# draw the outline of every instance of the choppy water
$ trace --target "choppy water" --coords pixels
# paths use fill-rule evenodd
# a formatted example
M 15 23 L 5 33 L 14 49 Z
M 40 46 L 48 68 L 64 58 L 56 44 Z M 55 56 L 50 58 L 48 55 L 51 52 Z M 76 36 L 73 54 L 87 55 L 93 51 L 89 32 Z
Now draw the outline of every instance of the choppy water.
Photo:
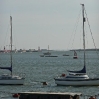
M 71 51 L 66 52 L 67 55 L 68 54 L 71 56 L 62 56 L 65 52 L 66 51 L 51 51 L 52 55 L 58 55 L 58 57 L 40 57 L 39 55 L 43 54 L 41 53 L 43 52 L 38 52 L 28 53 L 30 52 L 24 53 L 14 53 L 13 56 L 13 73 L 17 74 L 21 73 L 25 73 L 26 78 L 25 80 L 25 84 L 20 86 L 18 85 L 12 85 L 14 86 L 8 85 L 0 85 L 0 99 L 4 97 L 9 97 L 6 99 L 11 99 L 12 92 L 13 93 L 28 91 L 33 91 L 50 92 L 80 92 L 85 95 L 95 95 L 99 94 L 99 86 L 80 87 L 64 86 L 56 86 L 56 84 L 54 82 L 54 78 L 58 75 L 62 74 L 63 73 L 67 73 L 66 69 L 71 70 L 78 70 L 82 69 L 83 65 L 83 53 L 82 51 L 78 52 L 78 59 L 73 59 L 73 52 Z M 92 51 L 88 51 L 86 62 L 87 68 L 87 74 L 91 77 L 99 77 L 99 59 L 96 53 L 97 52 Z M 9 53 L 0 53 L 0 66 L 10 66 L 10 57 Z M 5 73 L 10 73 L 9 71 L 5 70 L 0 70 L 0 74 Z M 41 82 L 42 82 L 44 81 L 48 82 L 48 84 L 47 86 L 43 86 Z

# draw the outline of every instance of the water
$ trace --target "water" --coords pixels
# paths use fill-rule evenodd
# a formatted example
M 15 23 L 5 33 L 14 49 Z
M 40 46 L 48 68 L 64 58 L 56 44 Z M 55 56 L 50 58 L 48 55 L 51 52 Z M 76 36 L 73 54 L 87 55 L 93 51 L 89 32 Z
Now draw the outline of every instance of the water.
M 16 74 L 25 73 L 25 78 L 26 76 L 25 83 L 25 84 L 20 86 L 18 85 L 12 85 L 14 86 L 8 85 L 0 85 L 0 99 L 6 97 L 4 98 L 11 99 L 12 95 L 12 93 L 24 92 L 29 91 L 33 91 L 50 92 L 79 92 L 83 94 L 84 95 L 95 95 L 99 94 L 99 86 L 91 86 L 81 87 L 63 86 L 56 86 L 55 81 L 54 83 L 54 78 L 58 75 L 62 74 L 63 73 L 67 73 L 66 69 L 71 70 L 79 70 L 83 68 L 83 52 L 81 51 L 79 52 L 78 50 L 78 59 L 73 59 L 73 52 L 71 51 L 66 52 L 67 55 L 68 54 L 71 56 L 62 56 L 65 52 L 66 51 L 51 51 L 52 55 L 58 55 L 58 57 L 40 57 L 39 55 L 43 54 L 41 53 L 43 52 L 38 52 L 28 53 L 30 52 L 24 53 L 14 53 L 13 56 L 13 73 Z M 87 73 L 89 76 L 90 77 L 98 77 L 99 73 L 98 71 L 99 69 L 99 59 L 96 53 L 97 52 L 92 51 L 88 51 L 86 57 Z M 10 57 L 9 53 L 0 53 L 0 66 L 10 66 Z M 5 73 L 10 73 L 9 71 L 5 70 L 0 70 L 0 74 Z M 42 82 L 44 82 L 45 80 L 48 84 L 47 86 L 43 86 Z

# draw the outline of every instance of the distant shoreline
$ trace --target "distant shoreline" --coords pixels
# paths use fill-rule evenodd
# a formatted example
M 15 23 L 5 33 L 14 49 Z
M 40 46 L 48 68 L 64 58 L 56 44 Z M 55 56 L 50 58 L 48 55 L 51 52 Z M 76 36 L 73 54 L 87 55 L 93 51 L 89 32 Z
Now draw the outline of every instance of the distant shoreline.
M 85 49 L 87 51 L 97 51 L 95 50 L 99 51 L 99 49 Z M 83 51 L 84 49 L 73 49 L 69 51 L 75 51 L 73 50 L 79 51 Z
M 49 51 L 47 50 L 24 50 L 20 49 L 22 50 L 12 50 L 12 52 L 44 52 Z M 9 53 L 10 51 L 11 50 L 7 50 L 3 51 L 5 50 L 0 50 L 0 53 Z M 99 49 L 85 49 L 86 51 L 99 51 Z M 75 51 L 73 50 L 78 51 L 83 51 L 84 49 L 74 49 L 70 50 L 66 50 L 68 51 Z M 65 51 L 65 50 L 48 50 L 50 51 Z

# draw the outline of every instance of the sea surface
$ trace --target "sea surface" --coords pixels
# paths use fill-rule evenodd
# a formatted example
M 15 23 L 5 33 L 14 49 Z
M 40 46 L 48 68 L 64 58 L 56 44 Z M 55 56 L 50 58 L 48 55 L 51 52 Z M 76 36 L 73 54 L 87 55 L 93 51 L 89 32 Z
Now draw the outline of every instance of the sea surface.
M 77 51 L 78 57 L 78 59 L 73 59 L 73 51 L 51 51 L 52 55 L 56 55 L 59 57 L 41 57 L 39 56 L 43 54 L 43 52 L 27 52 L 22 53 L 18 52 L 19 53 L 13 53 L 13 74 L 22 75 L 20 74 L 25 74 L 25 81 L 24 85 L 0 85 L 0 99 L 13 99 L 12 96 L 13 93 L 24 92 L 30 91 L 43 92 L 77 92 L 77 93 L 79 92 L 83 94 L 84 95 L 95 95 L 99 94 L 99 86 L 81 86 L 77 87 L 69 86 L 57 86 L 54 81 L 54 78 L 63 73 L 66 73 L 67 75 L 67 70 L 79 70 L 83 68 L 83 61 L 84 63 L 83 56 L 83 51 Z M 94 51 L 87 51 L 86 54 L 86 63 L 87 73 L 89 76 L 90 77 L 99 77 L 99 55 Z M 10 66 L 10 53 L 0 53 L 0 66 Z M 0 74 L 5 73 L 5 74 L 11 72 L 7 70 L 0 70 Z M 47 82 L 49 84 L 45 86 L 41 83 L 43 82 Z M 70 56 L 63 56 L 65 53 L 69 55 Z

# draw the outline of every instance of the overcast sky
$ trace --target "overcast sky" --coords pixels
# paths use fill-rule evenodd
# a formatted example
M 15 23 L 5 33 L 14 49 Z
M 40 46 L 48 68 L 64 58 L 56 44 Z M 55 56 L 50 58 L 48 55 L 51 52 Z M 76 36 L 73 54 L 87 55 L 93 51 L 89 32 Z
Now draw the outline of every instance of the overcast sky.
M 99 48 L 99 0 L 0 0 L 0 49 L 3 49 L 5 45 L 7 50 L 8 49 L 10 48 L 6 45 L 9 45 L 10 41 L 10 16 L 12 16 L 13 30 L 13 46 L 14 44 L 13 50 L 14 48 L 21 49 L 38 49 L 38 47 L 39 45 L 41 49 L 47 49 L 49 44 L 49 47 L 50 49 L 59 50 L 76 49 L 81 48 L 83 47 L 82 40 L 82 11 L 81 13 L 82 7 L 80 4 L 84 3 L 86 11 L 89 22 L 96 46 Z M 85 25 L 86 37 L 86 48 L 94 48 L 94 45 L 92 41 L 90 32 L 88 27 L 88 23 L 86 21 Z

